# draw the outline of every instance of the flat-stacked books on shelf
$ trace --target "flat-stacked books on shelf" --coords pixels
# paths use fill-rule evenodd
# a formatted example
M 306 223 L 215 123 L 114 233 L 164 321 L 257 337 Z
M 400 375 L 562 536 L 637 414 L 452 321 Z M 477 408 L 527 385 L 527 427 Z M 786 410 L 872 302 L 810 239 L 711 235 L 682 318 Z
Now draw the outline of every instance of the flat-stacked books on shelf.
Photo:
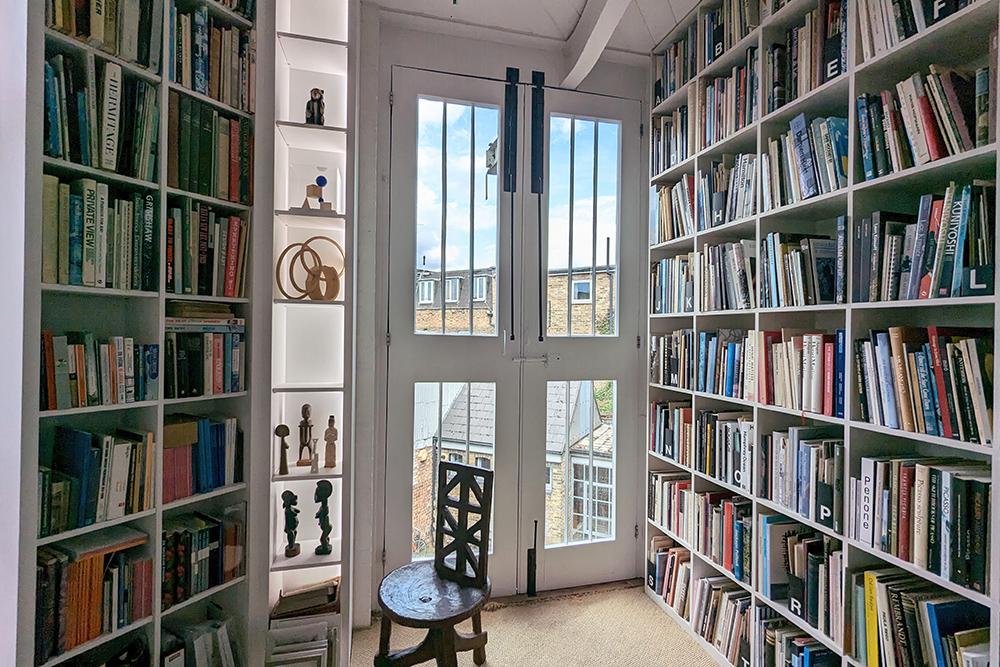
M 961 586 L 986 594 L 989 582 L 991 472 L 987 462 L 952 457 L 861 457 L 860 477 L 851 477 L 848 493 L 856 512 L 848 527 L 848 535 L 865 546 L 894 556 Z
M 762 439 L 759 462 L 760 496 L 806 519 L 830 528 L 839 533 L 843 532 L 844 443 L 842 430 L 838 427 L 791 426 L 786 430 L 765 434 Z
M 45 88 L 44 139 L 44 155 L 146 181 L 155 179 L 158 152 L 159 108 L 156 87 L 145 80 L 123 73 L 122 67 L 114 62 L 105 62 L 101 68 L 96 65 L 93 52 L 75 60 L 70 55 L 57 54 L 44 63 Z
M 148 510 L 153 506 L 154 433 L 141 434 L 118 429 L 113 435 L 96 434 L 57 426 L 54 438 L 42 449 L 50 454 L 40 465 L 38 473 L 39 503 L 39 538 Z
M 223 421 L 214 421 L 208 418 L 184 414 L 172 414 L 164 417 L 163 481 L 162 490 L 163 502 L 167 503 L 201 493 L 243 482 L 244 458 L 243 430 L 239 429 L 235 417 L 227 418 Z
M 243 297 L 248 270 L 249 245 L 249 213 L 234 215 L 219 211 L 215 207 L 187 198 L 178 198 L 168 210 L 166 245 L 166 280 L 168 293 L 226 297 Z
M 654 106 L 670 96 L 681 88 L 694 74 L 697 68 L 698 40 L 697 23 L 692 23 L 687 29 L 683 37 L 672 42 L 660 56 L 655 59 L 655 78 L 653 90 Z
M 691 478 L 687 473 L 677 472 L 667 473 L 651 472 L 649 479 L 648 510 L 648 518 L 658 525 L 683 540 L 687 539 L 688 514 L 690 506 Z
M 846 216 L 840 216 L 837 221 L 836 240 L 820 235 L 793 234 L 778 232 L 770 232 L 760 241 L 760 300 L 763 308 L 797 307 L 823 304 L 844 303 L 846 294 Z
M 231 310 L 221 303 L 182 302 L 170 302 L 165 323 L 166 339 L 165 346 L 165 398 L 178 398 L 220 395 L 244 391 L 246 387 L 246 354 L 245 319 L 234 316 Z
M 704 62 L 707 67 L 734 46 L 760 24 L 760 6 L 758 2 L 742 2 L 738 0 L 724 0 L 721 6 L 707 11 L 702 17 L 701 41 L 704 49 Z
M 983 667 L 989 664 L 990 608 L 965 599 L 895 567 L 880 567 L 853 573 L 849 580 L 852 615 L 849 645 L 845 647 L 859 664 L 869 666 L 888 664 Z M 887 663 L 888 655 L 895 662 Z
M 975 74 L 975 78 L 957 71 L 931 65 L 927 74 L 919 71 L 896 84 L 894 90 L 887 89 L 875 94 L 863 93 L 857 97 L 858 121 L 864 177 L 869 180 L 990 144 L 995 133 L 989 118 L 978 119 L 980 109 L 985 117 L 989 111 L 989 77 L 996 71 L 994 66 L 980 68 Z
M 720 159 L 712 161 L 710 168 L 701 174 L 699 193 L 701 204 L 699 210 L 699 230 L 702 231 L 756 215 L 757 209 L 757 174 L 756 155 L 748 154 L 730 155 L 725 153 Z
M 156 196 L 151 191 L 115 193 L 117 187 L 89 178 L 66 181 L 47 173 L 43 178 L 42 223 L 42 283 L 131 290 L 158 291 L 158 237 Z
M 710 491 L 694 495 L 694 534 L 692 540 L 693 548 L 733 575 L 736 579 L 748 584 L 752 584 L 753 524 L 752 501 L 748 498 L 736 495 L 730 491 Z
M 669 114 L 660 116 L 658 122 L 653 123 L 652 165 L 651 174 L 655 175 L 681 163 L 694 153 L 694 136 L 695 122 L 688 110 L 696 108 L 694 102 L 694 88 L 689 88 L 689 103 L 678 107 Z
M 255 107 L 256 29 L 245 30 L 230 26 L 211 15 L 206 5 L 195 6 L 188 12 L 179 12 L 176 3 L 171 2 L 170 13 L 169 75 L 171 81 L 232 107 L 252 113 Z
M 60 410 L 81 407 L 121 404 L 153 400 L 158 397 L 159 346 L 155 344 L 137 344 L 132 337 L 110 336 L 104 342 L 91 332 L 71 332 L 56 336 L 50 331 L 41 331 L 41 377 L 40 410 Z
M 698 427 L 693 458 L 694 469 L 727 484 L 747 491 L 751 491 L 752 469 L 754 458 L 754 424 L 752 412 L 722 412 L 700 411 L 698 415 Z
M 658 535 L 650 539 L 649 559 L 647 565 L 647 586 L 663 599 L 664 603 L 668 605 L 684 618 L 688 618 L 688 589 L 691 567 L 691 555 L 688 549 L 674 545 L 674 541 L 669 537 Z
M 699 137 L 700 148 L 708 147 L 757 121 L 759 117 L 758 89 L 759 85 L 759 68 L 757 47 L 751 46 L 746 49 L 746 58 L 743 64 L 734 66 L 729 76 L 717 77 L 713 79 L 700 79 L 701 90 L 699 98 L 701 102 L 698 127 L 702 130 Z
M 700 312 L 729 310 L 749 310 L 756 307 L 756 245 L 752 239 L 718 245 L 705 245 L 698 254 L 700 273 Z
M 38 548 L 36 608 L 36 664 L 41 665 L 49 659 L 151 615 L 153 591 L 152 559 L 130 550 L 146 543 L 149 538 L 146 534 L 125 526 L 113 526 L 103 530 Z
M 240 664 L 239 660 L 238 643 L 234 648 L 233 629 L 236 620 L 229 616 L 214 602 L 209 602 L 207 608 L 209 619 L 195 623 L 188 620 L 183 626 L 171 624 L 171 628 L 164 628 L 161 643 L 162 667 L 185 667 L 185 665 L 202 665 L 199 656 L 213 656 L 218 660 L 217 664 L 226 666 Z M 195 656 L 189 659 L 188 655 Z
M 876 425 L 991 446 L 993 389 L 992 385 L 993 329 L 931 326 L 926 328 L 906 327 L 891 327 L 887 330 L 872 330 L 868 337 L 855 340 L 854 349 L 861 419 Z
M 815 118 L 808 122 L 803 113 L 791 119 L 789 132 L 768 139 L 767 152 L 762 155 L 763 211 L 768 211 L 841 189 L 848 185 L 848 136 L 847 119 L 833 116 Z
M 757 338 L 745 329 L 721 329 L 716 331 L 707 331 L 699 332 L 698 351 L 698 378 L 697 391 L 746 400 L 753 400 L 756 383 L 756 362 L 754 348 Z
M 678 184 L 670 186 L 656 186 L 653 190 L 650 235 L 650 244 L 655 245 L 681 237 L 693 235 L 694 231 L 694 203 L 691 191 L 694 177 L 686 176 Z
M 122 0 L 107 2 L 100 0 L 77 0 L 71 3 L 64 0 L 45 0 L 45 18 L 46 26 L 75 38 L 108 54 L 157 72 L 160 64 L 163 12 L 161 0 L 151 0 L 144 2 L 133 0 Z
M 650 408 L 651 422 L 651 434 L 650 451 L 685 466 L 691 465 L 691 452 L 694 430 L 691 403 L 687 402 L 652 402 Z
M 694 279 L 696 254 L 692 252 L 663 259 L 652 264 L 650 274 L 650 314 L 686 313 L 694 311 Z
M 165 610 L 192 597 L 243 575 L 245 567 L 244 556 L 246 508 L 244 502 L 225 509 L 219 516 L 200 512 L 170 516 L 164 520 L 161 545 L 164 563 L 161 608 Z
M 693 329 L 684 329 L 665 334 L 650 334 L 650 382 L 657 384 L 685 389 L 693 389 L 695 373 L 694 354 L 695 350 Z
M 733 665 L 745 664 L 749 662 L 750 617 L 752 608 L 752 594 L 744 589 L 726 576 L 699 578 L 692 587 L 694 592 L 691 610 L 691 625 L 695 632 L 715 647 Z
M 757 331 L 762 377 L 760 395 L 764 403 L 794 410 L 838 417 L 844 417 L 845 360 L 846 352 L 846 330 L 838 329 L 835 334 L 811 331 L 807 329 L 783 329 L 779 331 Z

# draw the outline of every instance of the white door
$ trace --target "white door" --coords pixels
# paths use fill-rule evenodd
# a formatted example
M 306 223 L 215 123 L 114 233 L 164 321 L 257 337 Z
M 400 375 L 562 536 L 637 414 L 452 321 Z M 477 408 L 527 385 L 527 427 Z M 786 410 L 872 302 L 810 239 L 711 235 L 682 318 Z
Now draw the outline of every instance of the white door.
M 526 590 L 527 556 L 538 520 L 538 588 L 553 588 L 635 575 L 639 545 L 635 538 L 639 378 L 644 356 L 637 347 L 642 262 L 638 203 L 638 103 L 561 91 L 546 90 L 544 196 L 531 189 L 531 89 L 526 85 L 394 67 L 393 81 L 389 281 L 389 356 L 385 526 L 385 572 L 432 554 L 437 461 L 450 459 L 495 469 L 490 575 L 497 596 Z M 571 336 L 566 335 L 566 313 L 572 320 Z M 574 225 L 566 223 L 572 200 Z M 540 342 L 540 316 L 546 330 Z

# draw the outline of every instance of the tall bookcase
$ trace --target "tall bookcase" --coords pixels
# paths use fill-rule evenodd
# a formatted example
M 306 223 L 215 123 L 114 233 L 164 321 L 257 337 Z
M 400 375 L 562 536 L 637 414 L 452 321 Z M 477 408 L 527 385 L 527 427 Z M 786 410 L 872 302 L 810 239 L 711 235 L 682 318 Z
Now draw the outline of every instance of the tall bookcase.
M 35 550 L 124 524 L 148 535 L 142 554 L 152 559 L 152 614 L 46 660 L 45 664 L 100 664 L 140 634 L 145 636 L 154 663 L 159 664 L 163 630 L 205 620 L 207 604 L 215 603 L 235 619 L 229 630 L 241 664 L 259 664 L 250 641 L 255 631 L 246 621 L 252 597 L 251 577 L 244 574 L 161 611 L 161 530 L 173 517 L 194 512 L 216 513 L 241 502 L 251 509 L 267 491 L 248 483 L 254 476 L 253 443 L 268 436 L 255 431 L 251 407 L 252 397 L 269 389 L 255 385 L 259 377 L 267 385 L 267 358 L 254 350 L 255 270 L 262 264 L 266 274 L 269 262 L 259 258 L 255 219 L 268 220 L 268 215 L 255 215 L 255 204 L 248 199 L 240 203 L 167 185 L 171 159 L 168 110 L 171 95 L 196 100 L 222 118 L 246 121 L 257 141 L 270 140 L 270 130 L 255 133 L 253 107 L 220 101 L 171 81 L 171 0 L 140 4 L 152 26 L 150 33 L 160 46 L 159 67 L 147 67 L 111 54 L 94 43 L 53 27 L 53 3 L 31 3 L 28 12 L 28 82 L 26 264 L 25 305 L 24 353 L 26 373 L 22 414 L 21 524 L 17 665 L 35 663 Z M 158 153 L 151 179 L 136 178 L 43 155 L 45 103 L 43 61 L 60 52 L 82 64 L 92 57 L 99 68 L 108 63 L 119 64 L 124 75 L 152 85 L 159 110 L 158 124 L 150 123 Z M 68 181 L 86 177 L 107 185 L 112 195 L 148 194 L 153 197 L 155 268 L 151 289 L 143 291 L 46 283 L 42 279 L 42 175 L 56 175 Z M 124 517 L 38 538 L 40 503 L 38 477 L 40 443 L 50 439 L 57 426 L 109 434 L 120 428 L 153 434 L 151 508 Z M 156 399 L 135 402 L 40 411 L 40 336 L 44 332 L 90 331 L 102 339 L 114 335 L 134 336 L 136 343 L 159 344 Z M 168 307 L 179 302 L 205 302 L 230 306 L 234 317 L 245 318 L 245 389 L 228 393 L 180 398 L 165 398 L 165 330 Z M 207 204 L 220 215 L 242 216 L 248 223 L 247 280 L 243 296 L 226 297 L 176 293 L 166 284 L 168 210 L 182 200 Z M 165 419 L 182 412 L 218 419 L 235 416 L 244 435 L 243 481 L 163 504 L 163 440 Z M 249 32 L 256 30 L 252 12 L 249 17 L 234 11 L 235 3 L 212 0 L 179 0 L 179 10 L 187 12 L 203 7 L 214 26 Z M 254 571 L 256 557 L 251 548 L 266 525 L 247 511 L 243 568 L 248 573 Z M 271 67 L 271 54 L 260 49 L 255 56 L 258 69 Z M 271 196 L 257 188 L 258 200 L 268 202 Z M 130 3 L 130 11 L 141 3 Z
M 276 1 L 274 91 L 275 117 L 273 176 L 273 288 L 269 295 L 272 318 L 272 367 L 270 488 L 269 609 L 283 594 L 339 577 L 340 612 L 321 616 L 337 629 L 336 651 L 340 665 L 349 665 L 351 630 L 350 600 L 351 520 L 351 458 L 353 349 L 354 249 L 353 203 L 355 40 L 358 5 L 352 0 L 280 0 Z M 339 274 L 339 293 L 331 300 L 314 299 L 293 288 L 293 280 L 302 288 L 308 278 L 307 265 L 320 264 Z M 286 558 L 282 493 L 290 491 L 297 496 L 299 555 Z M 315 554 L 321 538 L 315 495 L 318 483 L 330 483 L 329 513 L 331 554 Z M 300 425 L 306 403 L 311 407 L 312 438 L 318 459 L 317 473 L 308 464 L 299 465 Z M 288 426 L 287 474 L 280 473 L 281 443 L 273 431 L 280 423 Z M 329 466 L 325 439 L 331 416 L 336 433 L 336 466 Z M 317 88 L 323 98 L 323 119 L 307 118 L 307 108 Z M 307 192 L 307 187 L 319 184 L 323 191 Z
M 646 523 L 646 550 L 654 536 L 664 535 L 691 551 L 691 583 L 704 577 L 728 577 L 751 596 L 753 607 L 769 608 L 837 654 L 845 667 L 861 667 L 846 649 L 790 611 L 784 603 L 770 600 L 761 590 L 758 520 L 760 514 L 783 514 L 820 533 L 842 540 L 848 573 L 877 564 L 894 565 L 989 609 L 991 621 L 990 660 L 997 664 L 1000 641 L 992 630 L 1000 626 L 1000 587 L 993 581 L 984 594 L 975 592 L 802 517 L 761 496 L 756 452 L 763 435 L 795 425 L 842 427 L 845 450 L 844 516 L 853 509 L 846 491 L 848 478 L 860 475 L 860 457 L 886 455 L 952 456 L 988 462 L 992 469 L 991 516 L 987 531 L 994 537 L 987 570 L 996 573 L 999 563 L 995 541 L 998 529 L 996 452 L 991 447 L 873 425 L 861 419 L 851 342 L 871 330 L 895 326 L 995 326 L 998 302 L 995 296 L 865 303 L 852 303 L 851 261 L 847 259 L 847 303 L 786 308 L 768 308 L 715 312 L 700 312 L 696 272 L 694 312 L 648 316 L 649 336 L 688 328 L 697 333 L 732 328 L 763 331 L 797 327 L 817 331 L 847 330 L 845 418 L 832 417 L 652 383 L 648 387 L 648 400 L 690 402 L 696 430 L 699 410 L 750 412 L 755 424 L 753 483 L 750 492 L 722 482 L 647 449 L 647 472 L 673 472 L 690 481 L 693 491 L 731 491 L 751 501 L 754 525 L 752 583 L 744 583 L 695 549 L 688 539 L 695 520 L 691 511 L 684 535 L 675 534 L 650 519 Z M 749 153 L 759 155 L 768 151 L 768 139 L 788 131 L 792 117 L 840 116 L 849 119 L 847 187 L 762 213 L 758 178 L 758 214 L 703 231 L 697 231 L 649 247 L 650 263 L 724 242 L 751 240 L 757 248 L 769 232 L 836 234 L 836 218 L 846 216 L 849 259 L 851 231 L 875 210 L 916 211 L 916 202 L 922 194 L 943 192 L 950 180 L 968 184 L 974 178 L 996 180 L 997 147 L 995 143 L 869 181 L 864 179 L 855 100 L 860 93 L 875 93 L 934 63 L 959 68 L 986 62 L 991 34 L 998 26 L 998 3 L 994 0 L 979 0 L 875 57 L 863 60 L 857 1 L 847 0 L 847 66 L 845 72 L 770 113 L 766 111 L 767 80 L 760 83 L 758 120 L 706 148 L 692 147 L 689 157 L 651 177 L 650 186 L 678 184 L 684 176 L 698 176 L 723 154 Z M 820 5 L 816 0 L 789 0 L 706 67 L 701 34 L 693 76 L 661 101 L 651 100 L 651 125 L 698 97 L 704 80 L 729 74 L 734 65 L 744 65 L 747 47 L 755 46 L 762 62 L 766 48 L 774 41 L 785 42 L 784 32 Z M 721 8 L 717 0 L 707 0 L 699 4 L 653 51 L 654 71 L 657 59 L 694 24 L 701 26 L 708 12 Z M 649 596 L 720 664 L 729 665 L 728 659 L 647 586 Z M 756 629 L 751 627 L 751 665 L 758 663 Z M 688 122 L 699 123 L 697 111 L 692 107 Z

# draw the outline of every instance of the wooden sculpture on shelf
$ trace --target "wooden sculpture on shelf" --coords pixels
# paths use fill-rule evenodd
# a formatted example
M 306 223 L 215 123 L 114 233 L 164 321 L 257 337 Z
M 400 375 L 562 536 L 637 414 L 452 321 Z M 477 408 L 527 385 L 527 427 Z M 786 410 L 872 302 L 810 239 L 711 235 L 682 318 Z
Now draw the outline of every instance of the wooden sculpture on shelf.
M 325 453 L 324 468 L 336 468 L 337 448 L 337 441 L 339 432 L 335 425 L 335 416 L 330 414 L 328 422 L 328 428 L 324 431 Z
M 321 174 L 316 177 L 314 184 L 307 185 L 305 197 L 300 208 L 305 209 L 312 210 L 312 206 L 310 200 L 315 199 L 320 211 L 333 211 L 333 202 L 327 201 L 323 195 L 323 189 L 328 183 L 328 179 Z
M 346 255 L 343 248 L 337 241 L 325 236 L 314 236 L 304 242 L 290 244 L 281 253 L 276 264 L 275 275 L 277 286 L 281 294 L 289 300 L 333 301 L 338 297 L 341 287 L 341 279 L 346 267 Z M 340 268 L 325 264 L 312 244 L 320 241 L 329 243 L 340 256 Z
M 315 555 L 328 555 L 332 553 L 332 548 L 330 544 L 329 537 L 332 530 L 332 526 L 329 519 L 329 510 L 328 501 L 332 494 L 332 485 L 330 481 L 326 480 L 319 480 L 317 484 L 314 496 L 314 501 L 319 504 L 319 509 L 316 515 L 321 529 L 320 543 L 315 550 Z
M 305 124 L 321 125 L 325 125 L 325 113 L 324 90 L 317 88 L 312 88 L 310 94 L 310 98 L 306 105 L 305 118 Z
M 291 558 L 299 555 L 301 549 L 300 545 L 295 542 L 297 532 L 298 522 L 297 496 L 291 490 L 286 490 L 280 495 L 283 503 L 284 517 L 284 529 L 288 542 L 284 552 L 286 558 Z
M 274 431 L 275 435 L 280 438 L 280 458 L 278 475 L 288 475 L 288 470 L 287 451 L 289 448 L 286 438 L 290 434 L 290 430 L 288 426 L 284 424 L 279 424 Z
M 315 441 L 312 436 L 311 405 L 307 403 L 302 406 L 301 410 L 302 418 L 299 424 L 299 445 L 297 466 L 311 466 L 313 456 L 312 455 Z

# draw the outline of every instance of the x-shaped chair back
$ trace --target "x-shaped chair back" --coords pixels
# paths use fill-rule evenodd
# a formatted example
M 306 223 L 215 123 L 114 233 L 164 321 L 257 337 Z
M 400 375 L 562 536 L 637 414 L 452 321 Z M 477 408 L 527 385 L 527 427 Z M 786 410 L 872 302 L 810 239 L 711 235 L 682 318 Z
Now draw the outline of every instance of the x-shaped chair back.
M 486 585 L 493 483 L 493 471 L 480 468 L 442 460 L 439 465 L 439 476 L 435 554 L 435 570 L 442 579 L 453 581 L 463 586 L 481 588 Z

